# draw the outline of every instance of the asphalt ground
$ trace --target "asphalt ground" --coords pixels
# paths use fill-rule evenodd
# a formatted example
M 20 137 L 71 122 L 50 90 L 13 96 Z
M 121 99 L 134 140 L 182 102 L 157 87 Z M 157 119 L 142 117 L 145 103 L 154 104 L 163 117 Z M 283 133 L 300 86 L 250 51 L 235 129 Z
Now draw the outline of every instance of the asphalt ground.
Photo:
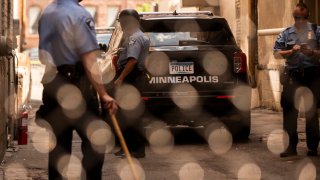
M 230 143 L 228 134 L 223 129 L 219 129 L 220 136 L 213 135 L 213 139 L 207 138 L 203 138 L 201 128 L 174 127 L 170 128 L 166 127 L 164 132 L 170 132 L 171 136 L 174 140 L 172 144 L 168 143 L 162 146 L 149 145 L 146 150 L 146 158 L 134 160 L 138 164 L 137 168 L 142 179 L 160 180 L 191 179 L 266 179 L 274 180 L 281 179 L 320 179 L 320 161 L 319 157 L 306 157 L 305 120 L 301 117 L 298 122 L 299 135 L 298 156 L 285 158 L 280 158 L 279 153 L 283 147 L 281 141 L 282 117 L 281 113 L 263 109 L 256 109 L 252 111 L 252 131 L 249 140 L 242 142 Z M 43 133 L 34 123 L 34 113 L 36 109 L 36 102 L 34 108 L 29 114 L 29 138 L 28 145 L 22 145 L 11 148 L 7 152 L 4 160 L 0 167 L 0 175 L 5 179 L 47 179 L 47 164 L 48 155 L 43 144 L 48 140 L 43 136 L 37 137 L 36 134 Z M 112 154 L 120 148 L 117 146 L 113 146 L 110 151 L 105 154 L 105 161 L 103 169 L 103 179 L 132 179 L 132 177 L 125 159 L 117 158 Z M 80 147 L 81 141 L 75 132 L 73 143 L 73 155 L 66 175 L 71 179 L 79 179 L 81 166 L 80 162 L 82 155 Z M 160 135 L 165 136 L 165 133 Z

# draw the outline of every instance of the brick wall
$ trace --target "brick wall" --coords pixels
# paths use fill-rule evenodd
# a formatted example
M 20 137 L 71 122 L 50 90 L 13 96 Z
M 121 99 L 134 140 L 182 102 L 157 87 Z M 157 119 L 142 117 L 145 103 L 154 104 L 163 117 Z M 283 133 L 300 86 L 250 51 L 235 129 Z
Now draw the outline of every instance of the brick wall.
M 7 141 L 6 122 L 7 120 L 5 110 L 5 105 L 4 107 L 5 101 L 5 94 L 3 90 L 1 91 L 0 92 L 0 162 L 1 162 L 5 152 L 6 148 Z M 0 57 L 0 84 L 4 84 L 6 83 L 5 72 L 6 71 L 5 68 L 6 67 L 5 63 L 4 58 Z
M 128 8 L 137 8 L 137 6 L 142 4 L 145 3 L 151 4 L 152 0 L 99 0 L 84 0 L 80 3 L 84 6 L 88 6 L 97 8 L 96 21 L 96 27 L 103 27 L 107 26 L 107 8 L 111 6 L 118 6 L 120 10 L 121 9 Z M 52 0 L 26 0 L 24 16 L 25 18 L 25 42 L 23 46 L 24 49 L 35 48 L 39 47 L 38 46 L 38 35 L 32 34 L 29 33 L 29 28 L 28 30 L 29 25 L 28 14 L 30 7 L 34 6 L 38 6 L 39 7 L 43 10 Z
M 0 158 L 1 162 L 4 155 L 5 149 L 4 143 L 6 142 L 5 124 L 5 120 L 4 115 L 3 115 L 5 111 L 4 110 L 4 105 L 3 107 L 4 101 L 4 95 L 0 90 Z M 4 82 L 4 76 L 5 78 L 4 72 L 4 68 L 2 59 L 0 56 L 0 83 L 3 84 Z M 2 9 L 2 0 L 0 0 L 0 9 Z M 0 25 L 0 30 L 1 30 L 3 26 L 1 20 Z M 2 17 L 2 12 L 1 15 Z M 2 18 L 0 19 L 2 20 Z M 2 34 L 1 32 L 0 34 Z
M 0 82 L 1 86 L 0 97 L 0 162 L 2 161 L 8 142 L 8 133 L 12 134 L 13 130 L 13 116 L 12 112 L 14 112 L 14 83 L 10 83 L 14 81 L 14 64 L 12 58 L 8 56 L 2 56 L 0 59 Z M 8 38 L 12 40 L 13 38 L 12 34 L 13 32 L 13 12 L 12 14 L 13 6 L 13 0 L 0 0 L 1 17 L 0 28 L 0 35 Z

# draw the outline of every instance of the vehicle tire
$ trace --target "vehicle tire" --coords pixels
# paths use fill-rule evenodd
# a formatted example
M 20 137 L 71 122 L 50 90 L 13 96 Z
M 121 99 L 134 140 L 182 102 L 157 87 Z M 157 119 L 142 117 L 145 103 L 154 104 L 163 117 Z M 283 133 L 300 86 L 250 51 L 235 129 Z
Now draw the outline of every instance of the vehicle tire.
M 226 126 L 232 135 L 234 141 L 239 141 L 248 139 L 251 129 L 251 118 L 250 111 L 247 111 L 243 112 L 239 112 L 235 113 L 228 117 L 223 118 L 223 122 Z

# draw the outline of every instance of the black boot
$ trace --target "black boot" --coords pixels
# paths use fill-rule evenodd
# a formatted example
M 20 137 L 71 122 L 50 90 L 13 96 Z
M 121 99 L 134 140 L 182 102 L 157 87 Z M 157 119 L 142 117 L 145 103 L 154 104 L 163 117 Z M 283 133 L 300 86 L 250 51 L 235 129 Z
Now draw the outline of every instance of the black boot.
M 308 150 L 307 155 L 308 156 L 317 156 L 318 154 L 317 150 Z
M 117 157 L 123 158 L 124 156 L 125 158 L 125 154 L 123 150 L 121 149 L 117 152 L 113 154 Z
M 296 148 L 288 148 L 287 150 L 281 153 L 280 152 L 280 157 L 283 158 L 285 157 L 296 156 L 297 154 Z
M 133 157 L 138 158 L 144 158 L 145 156 L 145 152 L 133 152 L 131 153 Z

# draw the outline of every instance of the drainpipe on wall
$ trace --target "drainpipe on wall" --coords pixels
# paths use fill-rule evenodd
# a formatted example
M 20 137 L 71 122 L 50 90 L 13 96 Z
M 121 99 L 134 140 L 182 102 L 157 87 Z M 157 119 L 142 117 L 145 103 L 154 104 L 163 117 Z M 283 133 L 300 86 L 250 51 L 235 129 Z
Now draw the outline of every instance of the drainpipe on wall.
M 250 30 L 249 41 L 249 62 L 248 60 L 249 66 L 249 82 L 252 88 L 256 88 L 257 87 L 256 76 L 256 66 L 258 63 L 258 37 L 257 39 L 258 31 L 257 33 L 258 25 L 258 0 L 249 0 L 250 3 L 248 4 L 250 5 L 249 12 L 249 17 L 251 21 L 252 21 L 254 26 L 249 26 Z
M 26 26 L 25 17 L 25 13 L 26 15 L 25 8 L 26 4 L 25 0 L 19 0 L 20 6 L 19 14 L 20 18 L 20 25 L 19 23 L 20 29 L 20 37 L 19 48 L 19 52 L 21 52 L 24 50 L 23 46 L 24 48 L 25 38 L 25 24 Z
M 267 36 L 274 35 L 278 35 L 286 28 L 275 28 L 273 29 L 264 29 L 258 30 L 258 35 L 261 36 Z

